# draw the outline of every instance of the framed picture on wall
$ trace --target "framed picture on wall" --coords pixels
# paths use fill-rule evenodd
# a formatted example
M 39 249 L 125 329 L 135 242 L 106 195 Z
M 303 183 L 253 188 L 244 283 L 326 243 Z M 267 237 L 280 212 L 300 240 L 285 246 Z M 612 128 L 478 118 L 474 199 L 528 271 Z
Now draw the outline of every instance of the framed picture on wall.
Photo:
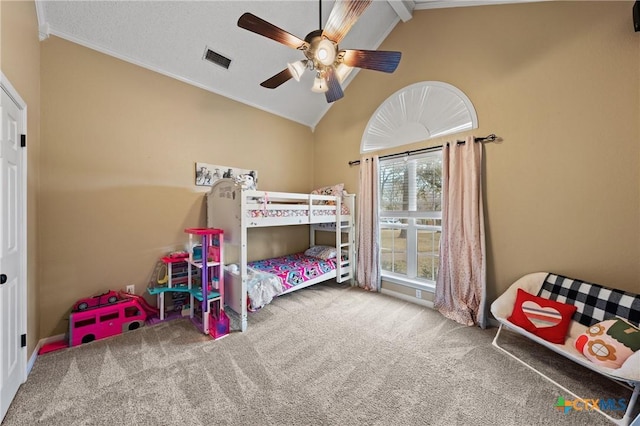
M 216 180 L 223 178 L 235 178 L 242 175 L 252 175 L 257 186 L 258 176 L 257 171 L 228 166 L 208 164 L 207 163 L 195 162 L 195 186 L 203 186 L 210 187 Z

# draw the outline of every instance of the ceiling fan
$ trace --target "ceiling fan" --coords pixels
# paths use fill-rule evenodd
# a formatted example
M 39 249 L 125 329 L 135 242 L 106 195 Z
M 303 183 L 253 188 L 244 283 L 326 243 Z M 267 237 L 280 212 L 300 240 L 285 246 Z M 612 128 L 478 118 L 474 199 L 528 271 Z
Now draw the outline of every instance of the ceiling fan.
M 287 64 L 287 68 L 261 83 L 264 88 L 274 89 L 292 78 L 298 81 L 307 68 L 316 73 L 312 91 L 325 94 L 327 102 L 331 103 L 344 96 L 341 84 L 353 67 L 393 73 L 398 66 L 402 52 L 389 51 L 340 49 L 338 45 L 373 0 L 348 0 L 336 2 L 327 21 L 325 28 L 312 31 L 303 40 L 248 12 L 243 14 L 238 21 L 237 26 L 268 38 L 292 48 L 300 50 L 304 53 L 306 59 Z M 320 27 L 322 27 L 321 18 L 321 0 L 320 1 Z

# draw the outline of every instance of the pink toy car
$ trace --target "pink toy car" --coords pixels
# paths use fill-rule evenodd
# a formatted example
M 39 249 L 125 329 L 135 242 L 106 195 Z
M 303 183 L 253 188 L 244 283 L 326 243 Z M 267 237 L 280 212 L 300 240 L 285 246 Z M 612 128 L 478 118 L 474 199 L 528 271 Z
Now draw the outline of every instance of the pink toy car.
M 115 303 L 120 299 L 116 291 L 110 290 L 100 295 L 82 299 L 78 300 L 74 305 L 71 312 L 77 312 L 87 310 L 87 309 Z
M 69 327 L 69 345 L 71 347 L 127 332 L 144 326 L 147 315 L 141 305 L 134 299 L 124 299 L 114 303 L 70 314 Z

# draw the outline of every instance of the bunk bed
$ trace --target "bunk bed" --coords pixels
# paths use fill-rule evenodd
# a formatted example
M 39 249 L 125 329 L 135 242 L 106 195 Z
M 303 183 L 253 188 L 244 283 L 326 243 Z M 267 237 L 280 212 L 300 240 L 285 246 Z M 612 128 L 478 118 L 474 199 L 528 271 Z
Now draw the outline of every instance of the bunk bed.
M 353 279 L 355 274 L 355 224 L 353 219 L 355 210 L 355 195 L 324 195 L 262 191 L 244 188 L 233 179 L 220 179 L 215 181 L 207 195 L 207 227 L 223 229 L 226 247 L 235 246 L 238 253 L 237 266 L 225 268 L 225 304 L 240 316 L 242 331 L 246 331 L 250 303 L 248 294 L 257 285 L 271 285 L 275 297 L 331 279 L 341 282 Z M 253 262 L 247 260 L 248 230 L 252 228 L 281 226 L 308 225 L 310 234 L 310 247 L 316 246 L 316 232 L 332 232 L 335 236 L 335 258 L 321 260 L 312 265 L 308 264 L 313 260 L 301 253 Z M 299 273 L 278 274 L 278 271 L 290 271 L 301 268 Z M 284 275 L 303 277 L 287 281 Z M 295 263 L 282 266 L 282 261 Z

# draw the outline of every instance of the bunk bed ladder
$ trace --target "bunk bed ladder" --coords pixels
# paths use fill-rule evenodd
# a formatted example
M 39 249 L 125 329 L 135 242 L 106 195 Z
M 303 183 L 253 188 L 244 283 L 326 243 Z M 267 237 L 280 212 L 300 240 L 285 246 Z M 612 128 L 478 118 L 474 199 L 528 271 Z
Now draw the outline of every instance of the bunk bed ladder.
M 342 255 L 342 234 L 341 223 L 342 225 L 341 216 L 341 201 L 338 197 L 336 204 L 336 215 L 335 232 L 336 256 L 336 281 L 339 283 L 343 281 L 342 274 L 343 274 L 342 269 L 343 264 Z
M 340 231 L 341 237 L 343 233 L 347 233 L 347 242 L 342 242 L 342 237 L 340 240 L 340 253 L 347 253 L 343 260 L 342 256 L 340 262 L 342 267 L 346 267 L 346 271 L 342 273 L 340 282 L 342 282 L 353 278 L 355 274 L 354 273 L 353 250 L 352 249 L 353 245 L 352 230 L 351 222 L 350 220 L 345 224 L 341 223 L 338 227 Z
M 355 273 L 354 251 L 353 249 L 354 241 L 352 216 L 347 216 L 348 219 L 343 221 L 341 213 L 342 209 L 340 198 L 338 198 L 336 216 L 336 237 L 335 235 L 336 246 L 339 256 L 337 256 L 336 281 L 340 283 L 349 280 L 353 280 Z M 350 213 L 353 213 L 354 203 L 349 204 Z M 347 234 L 347 240 L 343 242 L 342 234 Z

